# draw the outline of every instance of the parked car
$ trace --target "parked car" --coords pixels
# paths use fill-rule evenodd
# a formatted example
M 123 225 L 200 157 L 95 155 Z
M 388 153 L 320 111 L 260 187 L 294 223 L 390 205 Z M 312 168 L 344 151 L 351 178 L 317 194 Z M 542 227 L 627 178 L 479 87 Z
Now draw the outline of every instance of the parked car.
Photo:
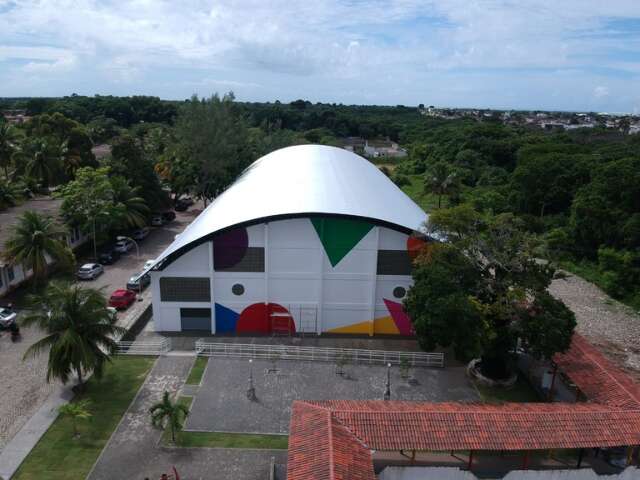
M 163 218 L 162 214 L 154 214 L 151 219 L 151 225 L 154 226 L 160 226 L 164 225 L 165 222 Z
M 132 232 L 132 237 L 134 240 L 139 241 L 143 240 L 149 235 L 150 231 L 151 230 L 147 227 L 143 227 L 141 228 L 136 230 Z
M 126 253 L 130 251 L 130 250 L 134 248 L 134 244 L 132 240 L 125 237 L 117 237 L 117 241 L 114 247 L 114 249 L 120 253 Z
M 127 283 L 126 286 L 127 289 L 137 292 L 144 290 L 150 283 L 150 276 L 148 273 L 144 274 L 139 273 L 132 276 Z
M 104 269 L 102 265 L 98 263 L 88 263 L 81 266 L 78 270 L 76 274 L 77 278 L 81 280 L 93 280 L 103 273 L 104 273 Z
M 143 269 L 146 270 L 152 266 L 156 261 L 155 259 L 150 259 L 145 262 Z
M 103 265 L 110 265 L 116 262 L 120 258 L 121 254 L 118 250 L 115 249 L 115 245 L 105 250 L 99 254 L 98 259 L 99 263 Z
M 109 300 L 109 306 L 118 309 L 126 309 L 134 302 L 136 297 L 136 293 L 130 290 L 119 289 L 113 292 Z
M 4 307 L 0 307 L 0 328 L 8 329 L 11 325 L 15 323 L 17 315 L 12 309 Z
M 167 223 L 171 222 L 171 221 L 175 220 L 176 216 L 175 212 L 170 210 L 169 211 L 163 212 L 162 215 L 163 220 Z
M 182 212 L 186 211 L 188 209 L 188 205 L 180 201 L 177 201 L 174 206 L 175 211 Z

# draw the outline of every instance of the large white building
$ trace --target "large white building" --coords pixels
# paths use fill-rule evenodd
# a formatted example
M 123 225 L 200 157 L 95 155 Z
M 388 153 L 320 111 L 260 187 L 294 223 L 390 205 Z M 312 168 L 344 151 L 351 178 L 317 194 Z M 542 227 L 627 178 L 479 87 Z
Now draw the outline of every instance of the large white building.
M 297 333 L 412 334 L 410 321 L 402 308 L 402 300 L 411 284 L 411 256 L 424 242 L 416 233 L 428 217 L 422 210 L 370 162 L 346 150 L 327 146 L 305 145 L 285 148 L 265 156 L 255 162 L 189 225 L 162 254 L 151 272 L 154 324 L 157 331 L 203 330 L 221 334 Z

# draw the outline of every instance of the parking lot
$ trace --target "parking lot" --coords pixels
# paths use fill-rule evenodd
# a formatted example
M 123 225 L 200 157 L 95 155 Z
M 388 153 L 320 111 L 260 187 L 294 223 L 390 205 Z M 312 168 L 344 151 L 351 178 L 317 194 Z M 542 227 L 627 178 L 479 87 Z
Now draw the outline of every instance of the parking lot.
M 47 384 L 45 379 L 47 359 L 46 355 L 26 361 L 22 360 L 24 353 L 29 346 L 42 337 L 42 333 L 34 329 L 22 329 L 22 337 L 20 342 L 12 343 L 8 335 L 0 337 L 0 404 L 0 451 L 41 405 L 54 388 L 53 384 Z M 105 266 L 105 272 L 95 280 L 82 282 L 84 285 L 103 289 L 106 296 L 118 288 L 124 288 L 130 276 L 140 270 L 147 259 L 155 258 L 172 242 L 176 234 L 180 233 L 201 211 L 197 204 L 185 212 L 177 212 L 177 218 L 172 222 L 162 227 L 152 228 L 148 237 L 139 243 L 139 258 L 134 250 L 123 256 L 113 265 Z M 79 265 L 91 259 L 79 257 L 77 261 Z M 15 303 L 19 322 L 21 304 Z M 121 317 L 127 315 L 127 311 L 117 314 Z M 17 295 L 16 298 L 21 299 L 25 295 Z M 3 302 L 9 301 L 6 297 Z

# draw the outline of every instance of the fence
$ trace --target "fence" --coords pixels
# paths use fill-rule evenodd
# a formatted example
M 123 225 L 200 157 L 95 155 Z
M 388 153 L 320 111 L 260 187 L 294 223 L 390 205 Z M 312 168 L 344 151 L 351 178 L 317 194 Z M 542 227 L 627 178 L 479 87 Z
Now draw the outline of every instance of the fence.
M 444 367 L 444 353 L 405 352 L 357 349 L 306 347 L 283 345 L 267 345 L 224 343 L 214 343 L 200 339 L 195 342 L 196 354 L 201 356 L 220 357 L 265 359 L 269 360 L 280 359 L 285 360 L 337 362 L 335 361 L 369 364 L 387 364 L 398 365 L 402 363 L 415 367 Z
M 171 350 L 171 341 L 168 337 L 161 340 L 155 341 L 119 341 L 115 353 L 121 355 L 163 355 L 167 353 Z

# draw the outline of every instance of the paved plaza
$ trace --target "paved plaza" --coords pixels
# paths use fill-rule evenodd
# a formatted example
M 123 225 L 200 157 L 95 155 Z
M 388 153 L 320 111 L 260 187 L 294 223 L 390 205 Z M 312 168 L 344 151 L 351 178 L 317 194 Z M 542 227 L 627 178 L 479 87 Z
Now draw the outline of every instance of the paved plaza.
M 192 410 L 185 426 L 186 430 L 240 432 L 267 433 L 288 433 L 291 405 L 294 400 L 357 399 L 382 399 L 386 388 L 386 366 L 355 365 L 351 364 L 344 367 L 344 375 L 336 375 L 336 365 L 332 363 L 280 360 L 275 363 L 265 360 L 254 360 L 252 368 L 257 401 L 250 401 L 246 396 L 249 379 L 249 361 L 241 359 L 210 358 L 201 385 L 196 394 L 192 406 Z M 401 377 L 399 367 L 391 367 L 391 398 L 395 400 L 426 401 L 472 401 L 479 400 L 477 392 L 467 378 L 463 367 L 435 368 L 416 368 L 410 370 L 410 374 L 416 381 L 410 383 Z

